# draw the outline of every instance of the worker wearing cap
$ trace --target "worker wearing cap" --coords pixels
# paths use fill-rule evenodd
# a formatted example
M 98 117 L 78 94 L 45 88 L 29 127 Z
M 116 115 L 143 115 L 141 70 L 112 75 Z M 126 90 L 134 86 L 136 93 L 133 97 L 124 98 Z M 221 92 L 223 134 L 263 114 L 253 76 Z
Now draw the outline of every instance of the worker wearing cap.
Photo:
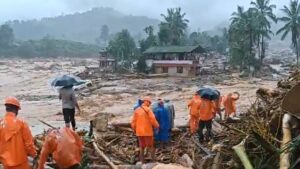
M 34 144 L 33 138 L 30 130 L 28 126 L 24 121 L 17 118 L 18 113 L 21 108 L 20 103 L 15 97 L 7 97 L 5 100 L 6 113 L 3 119 L 0 120 L 0 161 L 3 165 L 5 169 L 30 169 L 27 157 L 30 156 L 35 158 L 37 154 Z
M 52 154 L 54 159 L 56 163 L 60 168 L 67 169 L 76 169 L 80 167 L 80 163 L 82 154 L 83 144 L 78 134 L 76 133 L 71 129 L 67 127 L 63 127 L 65 128 L 58 129 L 54 129 L 49 131 L 44 142 L 41 152 L 38 169 L 44 169 L 44 165 L 49 155 Z
M 232 115 L 235 116 L 236 114 L 236 101 L 240 98 L 239 93 L 235 92 L 233 93 L 229 93 L 225 98 L 224 96 L 223 103 L 225 110 L 225 118 L 227 118 Z
M 159 129 L 159 125 L 150 107 L 151 105 L 151 101 L 150 97 L 145 97 L 143 100 L 143 105 L 138 108 L 134 111 L 134 114 L 131 122 L 131 126 L 135 133 L 138 138 L 140 150 L 140 160 L 143 164 L 144 162 L 144 152 L 145 148 L 150 148 L 151 152 L 152 160 L 155 160 L 155 153 L 153 132 L 153 128 L 158 129 Z
M 200 111 L 201 99 L 197 92 L 188 104 L 189 111 L 190 117 L 189 123 L 190 127 L 190 130 L 193 135 L 196 131 L 197 131 L 199 122 L 199 113 Z

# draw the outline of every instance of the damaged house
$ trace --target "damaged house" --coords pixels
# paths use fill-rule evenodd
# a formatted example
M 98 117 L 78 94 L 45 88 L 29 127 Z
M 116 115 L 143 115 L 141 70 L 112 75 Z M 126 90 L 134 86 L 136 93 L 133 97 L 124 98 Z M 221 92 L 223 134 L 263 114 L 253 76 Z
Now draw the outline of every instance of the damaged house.
M 205 56 L 205 49 L 200 46 L 157 46 L 155 47 L 151 47 L 148 49 L 143 53 L 146 59 L 147 66 L 152 68 L 153 72 L 156 73 L 166 73 L 171 76 L 194 76 L 198 73 L 199 69 L 199 65 L 201 58 Z
M 102 72 L 114 72 L 116 68 L 116 60 L 110 55 L 106 49 L 102 49 L 99 53 L 99 67 Z

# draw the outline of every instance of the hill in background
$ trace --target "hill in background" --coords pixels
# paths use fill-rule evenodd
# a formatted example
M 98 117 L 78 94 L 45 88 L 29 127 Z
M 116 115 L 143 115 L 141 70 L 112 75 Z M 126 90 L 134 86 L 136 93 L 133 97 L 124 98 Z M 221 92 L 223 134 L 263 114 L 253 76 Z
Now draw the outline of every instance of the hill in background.
M 102 25 L 108 25 L 110 34 L 113 34 L 127 28 L 132 35 L 137 41 L 143 37 L 143 29 L 147 26 L 151 25 L 156 26 L 159 24 L 159 20 L 153 19 L 147 17 L 141 16 L 136 16 L 126 15 L 119 12 L 111 8 L 93 8 L 93 9 L 82 13 L 78 13 L 48 18 L 44 18 L 40 20 L 16 21 L 10 21 L 8 22 L 13 29 L 14 30 L 15 38 L 21 40 L 28 40 L 32 39 L 35 40 L 40 39 L 46 36 L 49 36 L 55 39 L 69 40 L 87 43 L 95 43 L 95 39 L 100 36 Z

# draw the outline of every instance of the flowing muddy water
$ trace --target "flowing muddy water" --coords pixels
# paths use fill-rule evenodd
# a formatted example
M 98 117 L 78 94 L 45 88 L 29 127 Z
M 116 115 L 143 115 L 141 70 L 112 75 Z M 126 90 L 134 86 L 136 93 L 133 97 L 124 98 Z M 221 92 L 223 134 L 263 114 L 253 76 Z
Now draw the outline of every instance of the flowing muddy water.
M 50 87 L 50 80 L 59 75 L 72 72 L 76 72 L 84 70 L 84 66 L 79 66 L 73 67 L 74 61 L 64 60 L 45 60 L 47 59 L 39 60 L 25 60 L 15 59 L 5 60 L 5 59 L 0 62 L 0 101 L 4 100 L 5 97 L 11 95 L 16 97 L 21 100 L 21 105 L 22 109 L 19 113 L 19 117 L 23 118 L 28 122 L 32 129 L 34 134 L 40 133 L 43 129 L 47 127 L 40 123 L 37 119 L 41 119 L 45 121 L 61 121 L 61 126 L 63 123 L 63 118 L 60 116 L 55 115 L 61 111 L 61 105 L 58 99 L 57 92 Z M 0 116 L 4 116 L 5 111 L 4 105 L 0 112 Z M 79 60 L 74 62 L 80 62 Z
M 39 122 L 38 119 L 41 119 L 50 123 L 57 127 L 65 125 L 64 124 L 62 115 L 57 115 L 61 110 L 61 104 L 58 99 L 57 92 L 50 87 L 50 80 L 59 75 L 69 73 L 82 72 L 87 65 L 97 64 L 97 59 L 77 59 L 73 60 L 63 59 L 42 59 L 28 60 L 13 59 L 9 60 L 2 60 L 0 63 L 0 99 L 2 100 L 7 96 L 12 95 L 18 97 L 21 101 L 22 109 L 18 115 L 27 121 L 31 127 L 34 134 L 40 133 L 47 127 Z M 179 78 L 158 78 L 154 79 L 125 79 L 110 81 L 101 80 L 97 83 L 108 84 L 116 84 L 112 87 L 103 87 L 93 91 L 88 97 L 80 97 L 79 102 L 84 113 L 80 116 L 76 116 L 79 126 L 87 128 L 88 124 L 85 120 L 98 113 L 109 113 L 113 115 L 112 121 L 116 121 L 129 122 L 132 114 L 133 105 L 140 96 L 149 95 L 154 99 L 160 98 L 169 99 L 174 103 L 176 111 L 176 118 L 175 123 L 180 125 L 187 122 L 188 116 L 186 105 L 189 100 L 200 84 L 208 84 L 212 85 L 211 82 L 199 79 Z M 238 112 L 244 112 L 250 104 L 255 100 L 255 93 L 257 88 L 262 87 L 272 88 L 276 86 L 276 81 L 263 81 L 259 79 L 243 80 L 239 80 L 235 78 L 222 85 L 215 85 L 224 95 L 229 92 L 238 91 L 241 95 L 241 99 L 237 102 Z M 0 116 L 3 116 L 5 112 L 4 105 L 0 112 Z

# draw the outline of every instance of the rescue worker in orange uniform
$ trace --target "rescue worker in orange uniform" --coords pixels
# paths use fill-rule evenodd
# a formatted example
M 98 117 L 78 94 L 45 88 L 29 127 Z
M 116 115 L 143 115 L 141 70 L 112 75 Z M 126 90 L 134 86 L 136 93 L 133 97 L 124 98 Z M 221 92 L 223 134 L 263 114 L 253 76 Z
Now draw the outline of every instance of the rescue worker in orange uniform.
M 214 101 L 215 107 L 215 112 L 214 110 L 215 114 L 218 114 L 219 115 L 221 120 L 222 120 L 221 105 L 222 105 L 223 97 L 224 96 L 220 96 L 217 100 Z
M 225 119 L 226 119 L 231 115 L 236 116 L 236 102 L 239 98 L 240 97 L 239 93 L 235 92 L 233 93 L 229 93 L 225 98 L 224 96 L 223 103 L 225 110 Z
M 18 113 L 21 108 L 20 103 L 15 97 L 7 97 L 5 100 L 6 113 L 3 119 L 0 119 L 0 161 L 3 165 L 5 169 L 30 169 L 28 159 L 28 155 L 35 159 L 37 155 L 32 135 L 28 125 L 24 121 L 17 118 Z
M 213 138 L 212 131 L 212 121 L 215 116 L 215 105 L 213 101 L 205 99 L 202 98 L 201 101 L 199 117 L 199 130 L 198 128 L 199 141 L 202 142 L 204 138 L 203 131 L 204 128 L 206 128 L 206 134 L 209 139 L 211 139 Z
M 144 163 L 144 152 L 145 148 L 149 148 L 151 152 L 151 156 L 153 161 L 155 160 L 155 156 L 154 137 L 153 128 L 155 128 L 157 132 L 159 129 L 159 125 L 156 119 L 154 114 L 151 109 L 151 101 L 150 97 L 145 97 L 143 100 L 143 105 L 138 108 L 134 111 L 134 114 L 131 122 L 131 126 L 133 130 L 138 138 L 139 145 L 140 151 L 139 155 L 140 159 L 141 162 Z
M 48 155 L 52 154 L 55 161 L 58 166 L 62 169 L 76 169 L 80 167 L 80 163 L 83 149 L 83 143 L 81 139 L 80 140 L 80 136 L 71 129 L 67 127 L 63 127 L 65 128 L 51 130 L 47 136 L 46 137 L 41 151 L 38 169 L 44 169 L 44 165 L 47 160 L 48 156 Z
M 188 104 L 189 111 L 190 117 L 189 123 L 190 127 L 190 132 L 193 134 L 197 131 L 199 122 L 199 114 L 200 110 L 201 100 L 200 95 L 199 97 L 198 93 L 195 93 L 194 97 L 192 99 Z

